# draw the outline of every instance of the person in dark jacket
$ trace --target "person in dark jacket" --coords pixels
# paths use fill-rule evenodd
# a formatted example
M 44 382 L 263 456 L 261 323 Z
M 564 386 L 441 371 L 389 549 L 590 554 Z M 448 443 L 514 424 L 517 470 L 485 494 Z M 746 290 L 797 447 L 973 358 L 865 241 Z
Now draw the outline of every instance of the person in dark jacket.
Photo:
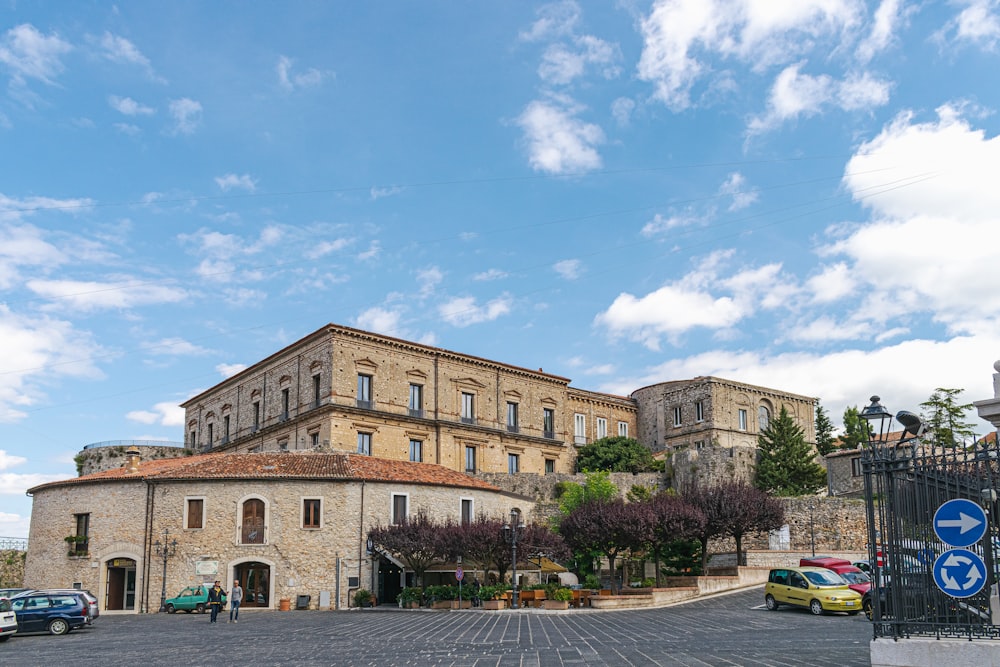
M 222 600 L 226 593 L 220 586 L 220 582 L 216 580 L 212 588 L 209 589 L 208 594 L 208 602 L 211 614 L 210 623 L 216 623 L 218 613 L 222 605 Z

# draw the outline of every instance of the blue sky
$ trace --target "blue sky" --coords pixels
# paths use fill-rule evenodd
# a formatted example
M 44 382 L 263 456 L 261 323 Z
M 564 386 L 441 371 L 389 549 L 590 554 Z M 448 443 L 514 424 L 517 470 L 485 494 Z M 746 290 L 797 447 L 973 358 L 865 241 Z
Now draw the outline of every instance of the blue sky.
M 331 321 L 570 377 L 578 388 L 624 393 L 654 382 L 711 374 L 819 397 L 834 419 L 877 392 L 890 409 L 917 409 L 936 387 L 964 388 L 967 402 L 992 397 L 992 363 L 1000 357 L 1000 227 L 998 50 L 1000 5 L 996 0 L 936 2 L 833 0 L 658 0 L 651 2 L 462 3 L 0 2 L 0 536 L 27 535 L 31 485 L 76 474 L 71 458 L 88 442 L 137 438 L 182 440 L 181 401 Z M 992 427 L 973 416 L 981 434 Z

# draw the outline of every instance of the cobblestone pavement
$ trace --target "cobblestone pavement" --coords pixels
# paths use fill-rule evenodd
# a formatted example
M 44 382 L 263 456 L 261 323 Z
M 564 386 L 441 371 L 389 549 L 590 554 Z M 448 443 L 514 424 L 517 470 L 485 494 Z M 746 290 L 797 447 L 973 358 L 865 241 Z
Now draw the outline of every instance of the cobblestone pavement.
M 807 611 L 786 608 L 770 613 L 763 608 L 763 588 L 756 588 L 666 608 L 614 611 L 407 611 L 390 608 L 342 611 L 298 611 L 286 612 L 242 610 L 239 624 L 227 624 L 224 614 L 217 625 L 209 624 L 207 615 L 103 615 L 92 627 L 59 637 L 44 635 L 18 635 L 0 646 L 0 664 L 33 666 L 65 664 L 68 658 L 75 664 L 160 666 L 227 665 L 468 666 L 548 667 L 610 665 L 825 667 L 868 666 L 871 628 L 863 616 L 813 616 Z

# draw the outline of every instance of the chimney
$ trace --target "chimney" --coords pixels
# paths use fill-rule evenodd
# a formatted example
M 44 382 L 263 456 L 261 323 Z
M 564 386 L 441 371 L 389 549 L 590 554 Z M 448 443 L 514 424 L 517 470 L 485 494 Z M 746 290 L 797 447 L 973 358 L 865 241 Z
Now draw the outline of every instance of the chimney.
M 140 451 L 135 445 L 126 450 L 126 473 L 135 473 L 139 471 Z

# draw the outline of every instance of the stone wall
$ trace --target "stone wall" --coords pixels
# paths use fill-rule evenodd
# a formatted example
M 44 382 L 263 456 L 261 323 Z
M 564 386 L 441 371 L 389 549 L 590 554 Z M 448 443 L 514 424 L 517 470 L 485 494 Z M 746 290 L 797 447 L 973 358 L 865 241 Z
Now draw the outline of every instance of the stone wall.
M 7 550 L 0 550 L 0 587 L 9 587 L 11 588 L 24 586 L 24 572 L 26 552 L 18 550 L 9 549 Z
M 125 453 L 129 446 L 133 446 L 138 449 L 143 460 L 174 458 L 193 455 L 193 450 L 175 446 L 137 445 L 118 445 L 94 447 L 90 449 L 84 449 L 74 458 L 77 468 L 78 475 L 82 476 L 94 473 L 123 467 L 127 461 Z

